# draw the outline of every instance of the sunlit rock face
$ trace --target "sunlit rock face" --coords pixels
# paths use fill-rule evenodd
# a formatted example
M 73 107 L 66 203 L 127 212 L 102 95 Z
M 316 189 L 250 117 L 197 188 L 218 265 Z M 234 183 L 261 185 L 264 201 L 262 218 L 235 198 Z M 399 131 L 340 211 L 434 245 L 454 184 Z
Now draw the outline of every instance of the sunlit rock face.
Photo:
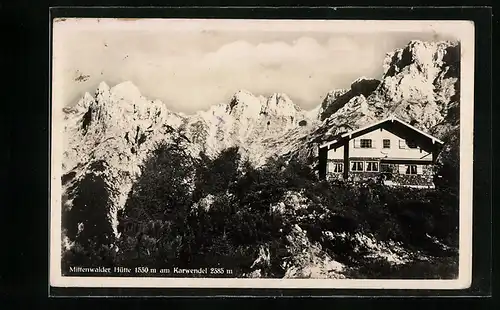
M 228 102 L 214 105 L 208 110 L 189 115 L 171 112 L 160 100 L 151 100 L 143 96 L 137 87 L 129 81 L 110 87 L 103 81 L 93 93 L 86 93 L 75 106 L 65 109 L 64 117 L 63 160 L 62 166 L 65 177 L 65 189 L 79 180 L 88 173 L 94 162 L 104 163 L 107 184 L 112 194 L 112 205 L 110 209 L 110 219 L 116 226 L 116 211 L 123 207 L 132 184 L 140 173 L 140 166 L 159 142 L 172 141 L 182 146 L 194 159 L 202 151 L 211 157 L 227 147 L 238 146 L 242 155 L 248 158 L 256 166 L 262 165 L 271 157 L 299 157 L 314 160 L 317 155 L 317 145 L 345 131 L 356 129 L 391 115 L 395 116 L 450 143 L 458 143 L 460 66 L 460 45 L 452 42 L 431 43 L 418 41 L 412 41 L 404 47 L 388 54 L 383 63 L 384 73 L 380 79 L 361 77 L 352 82 L 349 90 L 331 90 L 317 107 L 309 111 L 301 110 L 286 94 L 276 93 L 268 97 L 257 96 L 245 90 L 237 91 Z M 445 146 L 445 150 L 455 150 L 453 146 Z

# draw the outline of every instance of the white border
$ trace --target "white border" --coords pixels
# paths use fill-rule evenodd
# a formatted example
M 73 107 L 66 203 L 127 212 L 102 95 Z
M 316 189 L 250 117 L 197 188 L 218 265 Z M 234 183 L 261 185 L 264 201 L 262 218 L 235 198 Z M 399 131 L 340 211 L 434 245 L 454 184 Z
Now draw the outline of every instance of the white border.
M 50 190 L 51 194 L 50 223 L 50 285 L 54 287 L 89 287 L 130 288 L 135 287 L 150 288 L 305 288 L 385 289 L 462 289 L 470 287 L 472 276 L 472 180 L 474 83 L 474 24 L 470 21 L 396 21 L 284 20 L 170 20 L 145 19 L 118 23 L 113 19 L 100 19 L 99 24 L 91 19 L 66 19 L 66 21 L 54 23 L 53 34 L 80 28 L 97 30 L 104 26 L 123 31 L 132 27 L 136 29 L 141 27 L 150 31 L 161 23 L 161 28 L 179 31 L 230 29 L 237 31 L 259 30 L 264 31 L 280 31 L 280 30 L 345 32 L 412 31 L 434 30 L 438 33 L 447 33 L 455 35 L 461 42 L 461 79 L 460 92 L 461 96 L 460 139 L 460 196 L 459 277 L 455 280 L 381 280 L 349 279 L 281 279 L 161 278 L 111 277 L 61 277 L 61 196 L 60 167 L 62 152 L 62 107 L 55 87 L 52 88 L 52 99 L 51 150 L 51 175 Z M 71 27 L 59 27 L 66 23 L 71 23 Z

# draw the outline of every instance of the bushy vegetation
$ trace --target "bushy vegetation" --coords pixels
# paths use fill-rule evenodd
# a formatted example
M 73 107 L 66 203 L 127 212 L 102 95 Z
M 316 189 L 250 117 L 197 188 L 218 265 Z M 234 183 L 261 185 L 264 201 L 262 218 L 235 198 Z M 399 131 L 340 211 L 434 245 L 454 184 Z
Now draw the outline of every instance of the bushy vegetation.
M 248 162 L 242 161 L 237 149 L 233 148 L 224 151 L 216 158 L 212 160 L 202 154 L 200 161 L 191 161 L 173 146 L 161 145 L 155 154 L 144 166 L 142 174 L 132 190 L 123 212 L 120 216 L 119 230 L 122 234 L 119 245 L 120 251 L 118 257 L 121 265 L 175 266 L 182 267 L 222 266 L 233 269 L 236 275 L 249 271 L 259 245 L 269 243 L 280 238 L 279 229 L 283 226 L 280 214 L 272 212 L 270 206 L 279 202 L 284 193 L 283 179 L 277 177 L 284 166 L 273 163 L 258 170 L 253 168 Z M 194 187 L 191 191 L 187 182 L 182 186 L 185 179 L 192 179 Z
M 263 277 L 282 277 L 286 271 L 280 262 L 291 254 L 287 237 L 294 225 L 298 225 L 306 231 L 310 240 L 319 243 L 330 256 L 349 267 L 347 277 L 455 277 L 458 240 L 458 193 L 450 186 L 436 190 L 390 188 L 376 184 L 351 184 L 318 180 L 310 166 L 298 160 L 272 159 L 264 166 L 257 169 L 241 158 L 237 148 L 224 149 L 214 160 L 201 154 L 200 159 L 194 160 L 175 144 L 162 144 L 143 165 L 141 175 L 130 192 L 124 209 L 119 214 L 119 237 L 115 244 L 120 251 L 109 256 L 112 263 L 122 266 L 145 266 L 160 268 L 173 266 L 191 268 L 217 266 L 232 269 L 236 277 L 250 272 L 262 246 L 270 250 L 269 261 L 259 267 Z M 368 234 L 381 241 L 397 240 L 410 251 L 432 258 L 428 261 L 416 260 L 412 263 L 396 266 L 377 258 L 369 258 L 352 241 L 339 239 L 329 240 L 322 237 L 325 231 L 333 233 Z M 109 227 L 103 221 L 106 202 L 106 194 L 93 203 L 88 193 L 86 204 L 91 203 L 102 210 L 94 214 L 80 214 L 78 218 L 87 217 L 101 227 Z M 81 237 L 107 246 L 112 239 L 91 239 L 95 236 L 109 236 L 108 228 L 99 231 L 89 231 L 90 236 Z M 290 192 L 307 200 L 306 208 L 298 208 L 287 196 Z M 435 239 L 444 244 L 446 249 L 436 244 Z M 67 234 L 78 239 L 73 230 Z M 81 190 L 85 191 L 86 183 L 81 183 Z M 282 203 L 284 210 L 274 208 Z M 100 186 L 95 179 L 91 186 Z M 77 206 L 83 203 L 75 200 Z
M 96 162 L 89 166 L 93 171 L 86 174 L 80 181 L 73 184 L 68 190 L 69 195 L 68 199 L 72 199 L 72 205 L 70 208 L 63 206 L 62 220 L 63 226 L 63 235 L 75 244 L 68 250 L 63 250 L 62 266 L 62 270 L 67 270 L 70 265 L 75 266 L 95 265 L 102 266 L 109 266 L 113 264 L 113 252 L 114 236 L 108 216 L 109 212 L 111 190 L 107 186 L 103 175 L 98 173 L 106 168 L 102 162 Z
M 374 277 L 402 278 L 409 277 L 426 277 L 430 274 L 439 277 L 455 277 L 458 270 L 457 260 L 458 256 L 458 198 L 455 193 L 449 191 L 400 188 L 390 188 L 376 184 L 366 185 L 320 183 L 313 194 L 322 199 L 321 204 L 328 209 L 324 212 L 327 216 L 304 221 L 302 225 L 309 233 L 311 240 L 320 242 L 330 255 L 340 262 L 352 267 L 347 276 L 367 278 Z M 421 262 L 416 254 L 414 262 L 398 266 L 392 264 L 383 259 L 368 257 L 363 248 L 360 249 L 354 239 L 337 238 L 330 240 L 321 237 L 324 231 L 335 233 L 345 233 L 353 235 L 359 233 L 373 236 L 376 241 L 386 242 L 393 241 L 403 245 L 406 250 L 431 259 Z M 430 270 L 442 269 L 447 272 L 434 273 Z M 448 272 L 451 268 L 456 272 Z M 442 262 L 442 267 L 436 267 Z

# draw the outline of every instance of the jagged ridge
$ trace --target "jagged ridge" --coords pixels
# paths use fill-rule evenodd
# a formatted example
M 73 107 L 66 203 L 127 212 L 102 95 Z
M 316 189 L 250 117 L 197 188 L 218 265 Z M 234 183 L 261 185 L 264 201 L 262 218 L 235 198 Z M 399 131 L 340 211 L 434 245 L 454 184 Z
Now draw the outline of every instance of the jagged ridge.
M 303 111 L 284 94 L 274 94 L 270 97 L 256 96 L 245 90 L 238 91 L 227 104 L 219 104 L 193 115 L 186 115 L 169 111 L 161 101 L 146 99 L 131 82 L 125 82 L 110 88 L 105 82 L 101 83 L 93 95 L 86 93 L 74 107 L 65 109 L 64 150 L 63 169 L 67 183 L 66 188 L 84 177 L 93 163 L 102 161 L 106 162 L 106 181 L 112 190 L 113 207 L 110 211 L 110 220 L 116 224 L 116 211 L 123 206 L 130 188 L 140 171 L 140 165 L 158 142 L 169 140 L 180 141 L 191 156 L 196 157 L 202 150 L 212 157 L 226 147 L 239 146 L 243 154 L 259 166 L 272 156 L 289 156 L 315 158 L 317 144 L 333 137 L 341 132 L 358 128 L 392 114 L 438 136 L 445 141 L 447 137 L 455 137 L 458 130 L 459 92 L 459 67 L 460 45 L 450 42 L 428 43 L 412 40 L 407 46 L 388 54 L 384 62 L 384 74 L 381 80 L 360 78 L 353 82 L 350 89 L 329 92 L 321 105 L 311 111 Z

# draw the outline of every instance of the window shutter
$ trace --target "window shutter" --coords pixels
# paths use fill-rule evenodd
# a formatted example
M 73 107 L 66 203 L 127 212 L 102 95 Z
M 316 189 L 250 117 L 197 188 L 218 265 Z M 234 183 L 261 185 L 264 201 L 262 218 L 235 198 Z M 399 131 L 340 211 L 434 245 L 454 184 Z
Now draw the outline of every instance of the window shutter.
M 376 148 L 377 139 L 376 141 L 376 139 L 372 139 L 371 149 L 372 148 Z
M 359 139 L 355 139 L 353 140 L 354 146 L 354 148 L 359 148 L 360 146 L 360 141 Z
M 423 166 L 421 165 L 417 165 L 417 174 L 423 174 Z
M 398 169 L 400 174 L 404 174 L 406 173 L 406 169 L 407 169 L 406 165 L 400 165 L 402 164 L 398 165 Z

